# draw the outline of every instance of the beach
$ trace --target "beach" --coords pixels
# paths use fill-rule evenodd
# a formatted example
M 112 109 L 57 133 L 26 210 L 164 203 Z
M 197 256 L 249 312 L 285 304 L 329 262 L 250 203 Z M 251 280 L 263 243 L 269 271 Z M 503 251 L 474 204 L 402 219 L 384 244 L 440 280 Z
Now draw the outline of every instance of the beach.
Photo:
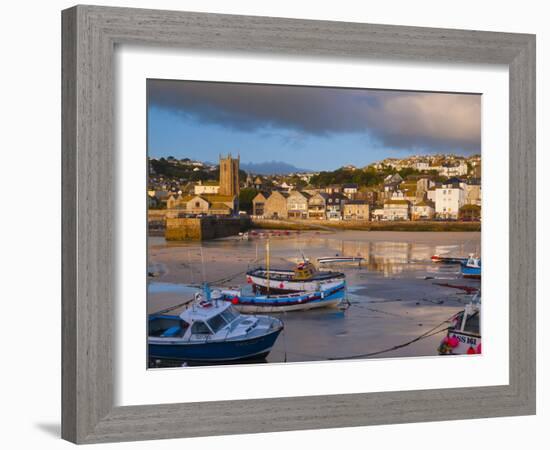
M 362 256 L 363 264 L 332 267 L 345 273 L 347 281 L 347 304 L 340 307 L 274 314 L 284 322 L 285 328 L 268 357 L 266 362 L 291 362 L 372 357 L 436 356 L 438 344 L 443 337 L 441 333 L 430 335 L 433 328 L 437 330 L 445 326 L 445 321 L 461 310 L 471 297 L 462 287 L 479 287 L 481 282 L 461 278 L 458 265 L 435 264 L 430 259 L 432 255 L 465 256 L 471 253 L 480 254 L 480 232 L 302 231 L 258 230 L 249 234 L 249 240 L 234 237 L 202 242 L 166 242 L 164 238 L 151 236 L 148 240 L 148 313 L 158 312 L 191 299 L 202 283 L 207 282 L 213 286 L 247 288 L 245 272 L 250 268 L 265 264 L 265 245 L 268 238 L 270 243 L 270 265 L 274 268 L 291 268 L 305 257 L 315 262 L 317 257 L 336 256 Z M 183 305 L 169 313 L 179 313 Z

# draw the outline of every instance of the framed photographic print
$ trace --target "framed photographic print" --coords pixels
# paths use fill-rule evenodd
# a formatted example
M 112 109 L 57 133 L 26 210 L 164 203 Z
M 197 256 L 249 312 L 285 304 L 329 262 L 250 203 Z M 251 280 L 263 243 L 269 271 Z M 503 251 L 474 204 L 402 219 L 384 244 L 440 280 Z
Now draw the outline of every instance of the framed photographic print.
M 535 37 L 530 35 L 87 6 L 77 6 L 63 12 L 63 438 L 82 443 L 246 433 L 531 414 L 535 412 L 535 81 Z

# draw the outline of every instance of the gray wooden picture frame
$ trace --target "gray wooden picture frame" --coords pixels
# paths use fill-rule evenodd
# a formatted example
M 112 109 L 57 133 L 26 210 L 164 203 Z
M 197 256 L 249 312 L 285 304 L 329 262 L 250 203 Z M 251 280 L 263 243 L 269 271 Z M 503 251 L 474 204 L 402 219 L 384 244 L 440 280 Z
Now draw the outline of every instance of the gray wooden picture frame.
M 62 328 L 62 438 L 77 443 L 87 443 L 358 426 L 381 424 L 535 414 L 535 35 L 396 26 L 89 6 L 78 6 L 62 11 Z M 114 216 L 114 82 L 113 55 L 116 44 L 142 44 L 203 50 L 261 52 L 270 55 L 297 55 L 339 58 L 378 58 L 419 61 L 503 64 L 509 68 L 510 191 L 509 195 L 510 267 L 509 290 L 510 361 L 509 384 L 498 386 L 246 400 L 114 407 L 113 398 L 113 348 L 115 264 L 113 260 Z

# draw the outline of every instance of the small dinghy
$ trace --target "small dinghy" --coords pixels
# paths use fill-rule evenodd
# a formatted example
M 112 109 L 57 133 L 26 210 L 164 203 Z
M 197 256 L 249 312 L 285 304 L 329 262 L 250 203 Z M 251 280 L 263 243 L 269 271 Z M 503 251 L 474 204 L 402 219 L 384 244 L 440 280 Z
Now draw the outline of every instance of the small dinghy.
M 465 309 L 454 317 L 453 324 L 448 330 L 447 334 L 441 342 L 437 352 L 441 355 L 448 355 L 481 354 L 481 341 L 480 326 L 481 306 L 480 293 L 474 295 L 471 302 L 465 306 Z
M 317 291 L 309 292 L 301 292 L 279 295 L 244 295 L 240 289 L 229 289 L 221 291 L 222 297 L 228 304 L 232 304 L 234 308 L 243 313 L 257 313 L 261 312 L 266 313 L 295 311 L 300 310 L 307 310 L 317 308 L 338 306 L 345 298 L 345 289 L 346 285 L 345 281 L 341 281 L 337 284 Z
M 179 315 L 149 315 L 148 332 L 148 355 L 150 359 L 163 359 L 189 362 L 208 363 L 236 361 L 255 359 L 264 359 L 269 353 L 283 328 L 282 320 L 266 316 L 243 316 L 230 303 L 217 298 L 212 298 L 209 288 L 205 285 L 202 293 L 197 293 L 194 303 Z
M 465 263 L 468 259 L 469 258 L 455 257 L 446 257 L 438 255 L 433 255 L 431 258 L 432 262 L 438 263 L 449 264 L 460 264 Z
M 481 258 L 477 258 L 470 256 L 465 263 L 461 263 L 461 273 L 464 278 L 481 279 Z
M 360 264 L 366 259 L 359 256 L 354 257 L 340 256 L 335 256 L 333 257 L 325 257 L 317 258 L 317 263 L 321 265 L 344 264 Z

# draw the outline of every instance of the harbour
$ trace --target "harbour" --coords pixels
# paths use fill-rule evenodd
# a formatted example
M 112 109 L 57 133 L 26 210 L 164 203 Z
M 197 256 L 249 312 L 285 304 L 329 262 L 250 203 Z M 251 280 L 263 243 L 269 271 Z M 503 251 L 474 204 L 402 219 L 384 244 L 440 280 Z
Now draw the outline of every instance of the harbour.
M 162 237 L 150 236 L 148 242 L 149 266 L 147 310 L 149 314 L 169 310 L 171 314 L 179 314 L 189 306 L 188 302 L 206 281 L 213 289 L 238 289 L 251 296 L 252 289 L 247 279 L 247 272 L 266 263 L 266 243 L 269 242 L 269 259 L 272 267 L 291 270 L 304 258 L 313 262 L 320 258 L 361 258 L 358 264 L 338 264 L 337 270 L 346 276 L 346 301 L 332 307 L 268 313 L 284 323 L 284 328 L 266 358 L 260 361 L 269 363 L 332 360 L 374 357 L 435 356 L 452 317 L 461 312 L 471 300 L 472 294 L 480 288 L 480 279 L 463 278 L 458 264 L 437 264 L 432 261 L 433 254 L 460 257 L 480 253 L 480 232 L 375 232 L 353 231 L 280 231 L 252 230 L 245 239 L 240 235 L 200 242 L 168 241 Z M 170 363 L 158 360 L 153 362 L 153 367 L 162 367 Z

